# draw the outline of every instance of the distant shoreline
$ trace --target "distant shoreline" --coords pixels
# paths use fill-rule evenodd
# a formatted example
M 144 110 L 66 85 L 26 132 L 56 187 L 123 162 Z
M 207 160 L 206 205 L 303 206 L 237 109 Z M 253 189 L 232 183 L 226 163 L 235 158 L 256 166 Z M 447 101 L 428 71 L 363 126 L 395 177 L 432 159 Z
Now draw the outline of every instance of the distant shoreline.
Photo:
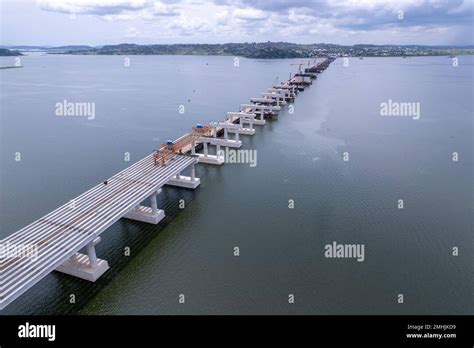
M 174 44 L 166 45 L 162 44 L 148 45 L 127 44 L 107 45 L 99 47 L 83 46 L 78 45 L 74 46 L 47 47 L 35 46 L 14 46 L 8 47 L 17 51 L 11 51 L 6 48 L 1 49 L 0 56 L 4 50 L 8 56 L 12 52 L 22 54 L 18 51 L 44 52 L 50 54 L 95 55 L 189 55 L 212 56 L 231 56 L 260 59 L 306 58 L 321 57 L 406 57 L 431 56 L 447 56 L 474 55 L 474 46 L 432 46 L 410 45 L 360 45 L 346 46 L 330 44 L 297 44 L 282 42 L 265 42 L 263 43 L 237 43 L 215 44 Z
M 22 56 L 23 54 L 17 50 L 12 50 L 4 48 L 0 48 L 0 56 Z
M 235 55 L 227 54 L 145 54 L 141 53 L 131 54 L 124 53 L 116 54 L 103 54 L 99 53 L 95 54 L 83 53 L 78 52 L 76 53 L 46 53 L 49 55 L 62 55 L 85 56 L 188 56 L 211 57 L 238 57 L 250 59 L 303 59 L 326 58 L 326 55 L 320 56 L 312 56 L 290 57 L 286 57 L 282 58 L 280 57 L 258 58 Z M 474 55 L 474 52 L 470 53 L 462 53 L 453 55 L 443 54 L 431 54 L 409 55 L 410 56 L 402 55 L 382 55 L 360 56 L 342 55 L 333 58 L 393 58 L 397 57 L 406 58 L 431 57 L 446 57 L 467 56 Z

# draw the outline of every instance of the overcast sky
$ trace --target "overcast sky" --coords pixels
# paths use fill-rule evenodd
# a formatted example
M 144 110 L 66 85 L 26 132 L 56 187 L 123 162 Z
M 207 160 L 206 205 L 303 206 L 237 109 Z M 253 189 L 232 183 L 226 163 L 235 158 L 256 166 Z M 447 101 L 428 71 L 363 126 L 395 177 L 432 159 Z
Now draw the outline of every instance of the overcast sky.
M 77 44 L 98 45 L 124 43 L 148 44 L 153 43 L 209 43 L 271 41 L 286 41 L 300 43 L 327 43 L 350 44 L 363 43 L 384 44 L 474 45 L 474 0 L 208 0 L 157 1 L 151 0 L 1 0 L 1 20 L 0 45 L 68 45 Z

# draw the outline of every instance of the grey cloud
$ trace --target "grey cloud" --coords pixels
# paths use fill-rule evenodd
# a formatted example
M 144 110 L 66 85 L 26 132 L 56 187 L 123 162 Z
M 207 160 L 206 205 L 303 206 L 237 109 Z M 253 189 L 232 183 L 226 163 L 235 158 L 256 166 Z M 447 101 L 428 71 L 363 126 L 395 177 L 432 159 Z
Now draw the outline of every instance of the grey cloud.
M 283 17 L 288 14 L 290 10 L 297 10 L 301 13 L 313 17 L 315 21 L 322 20 L 330 22 L 333 26 L 345 29 L 362 30 L 380 29 L 392 26 L 434 26 L 457 25 L 470 25 L 474 19 L 473 11 L 474 3 L 470 0 L 427 0 L 420 2 L 407 0 L 399 2 L 399 9 L 384 1 L 375 1 L 367 7 L 350 5 L 344 2 L 327 0 L 275 0 L 271 1 L 265 0 L 215 0 L 216 4 L 237 6 L 243 8 L 253 8 L 275 13 Z M 404 10 L 404 17 L 401 21 L 397 15 L 398 10 Z

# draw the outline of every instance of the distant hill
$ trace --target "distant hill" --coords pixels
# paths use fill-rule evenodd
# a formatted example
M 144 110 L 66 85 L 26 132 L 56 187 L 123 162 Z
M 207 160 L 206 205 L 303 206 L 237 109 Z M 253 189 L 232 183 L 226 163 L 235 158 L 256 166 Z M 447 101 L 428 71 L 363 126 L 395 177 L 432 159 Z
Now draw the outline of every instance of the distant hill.
M 247 43 L 202 44 L 162 44 L 140 45 L 129 43 L 91 47 L 87 45 L 41 46 L 0 46 L 3 50 L 2 55 L 22 55 L 17 51 L 28 52 L 44 52 L 48 54 L 112 55 L 212 55 L 239 56 L 248 58 L 263 59 L 290 58 L 305 58 L 319 56 L 343 56 L 366 57 L 403 56 L 431 56 L 444 55 L 451 56 L 455 55 L 474 54 L 474 46 L 434 46 L 412 45 L 382 45 L 360 44 L 349 46 L 322 43 L 308 44 L 299 44 L 284 42 L 273 42 Z
M 1 46 L 1 48 L 26 52 L 35 52 L 58 53 L 65 53 L 71 51 L 81 50 L 82 51 L 87 50 L 94 49 L 94 47 L 85 45 L 78 45 L 56 46 L 37 46 L 19 45 L 17 46 Z
M 1 48 L 4 48 L 12 50 L 18 50 L 22 51 L 27 50 L 42 50 L 40 51 L 46 50 L 50 48 L 50 46 L 35 46 L 21 45 L 17 45 L 15 46 L 1 46 Z
M 214 44 L 174 44 L 166 45 L 162 44 L 144 45 L 131 44 L 127 43 L 115 45 L 106 45 L 101 47 L 82 49 L 70 49 L 65 53 L 72 54 L 99 55 L 226 55 L 262 59 L 287 58 L 305 58 L 317 56 L 357 56 L 361 57 L 396 56 L 423 56 L 446 55 L 474 54 L 474 47 L 423 46 L 411 45 L 402 46 L 398 45 L 369 45 L 363 44 L 348 46 L 329 44 L 298 44 L 283 42 L 264 42 L 262 43 L 236 43 Z
M 23 54 L 15 50 L 11 50 L 3 48 L 0 48 L 0 56 L 22 56 Z

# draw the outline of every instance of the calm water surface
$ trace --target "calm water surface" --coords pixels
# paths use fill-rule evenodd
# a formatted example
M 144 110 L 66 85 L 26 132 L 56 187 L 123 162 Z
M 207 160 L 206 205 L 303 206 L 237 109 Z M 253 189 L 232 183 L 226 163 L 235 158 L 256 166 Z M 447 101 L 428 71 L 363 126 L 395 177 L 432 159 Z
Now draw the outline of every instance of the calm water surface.
M 9 314 L 47 314 L 64 313 L 109 314 L 474 314 L 473 201 L 473 57 L 461 56 L 455 69 L 448 57 L 350 59 L 348 68 L 338 59 L 295 101 L 294 114 L 282 111 L 279 120 L 258 128 L 255 137 L 243 136 L 244 148 L 257 150 L 258 165 L 251 169 L 248 164 L 229 164 L 219 167 L 201 165 L 196 169 L 202 185 L 194 191 L 166 187 L 159 197 L 168 217 L 158 227 L 123 219 L 104 232 L 97 250 L 99 257 L 108 259 L 111 269 L 94 285 L 62 274 L 52 273 L 2 312 Z M 238 68 L 231 57 L 132 56 L 130 68 L 124 67 L 124 57 L 52 56 L 21 57 L 25 68 L 0 71 L 1 142 L 0 239 L 12 233 L 131 164 L 124 161 L 124 152 L 129 152 L 133 163 L 151 152 L 162 140 L 178 137 L 199 122 L 223 119 L 227 111 L 233 111 L 279 80 L 286 80 L 298 60 L 241 60 Z M 421 103 L 421 119 L 380 117 L 380 103 L 390 100 Z M 324 258 L 324 245 L 332 242 L 365 244 L 365 261 Z M 56 117 L 55 104 L 64 100 L 95 102 L 96 119 Z M 178 304 L 178 294 L 186 294 L 186 304 Z M 1 65 L 12 65 L 13 59 L 1 58 Z M 397 294 L 404 294 L 405 304 L 397 304 Z M 187 208 L 179 210 L 178 200 L 185 199 Z M 459 162 L 452 162 L 452 152 L 459 152 Z M 404 210 L 397 209 L 397 200 L 404 199 Z M 289 293 L 295 294 L 295 304 L 288 304 Z M 233 256 L 233 247 L 240 247 L 240 257 Z M 452 247 L 459 247 L 459 257 L 452 256 Z M 295 209 L 288 209 L 288 199 L 295 201 Z M 69 303 L 70 294 L 76 294 L 76 304 Z M 124 256 L 124 247 L 131 248 L 131 256 Z M 21 162 L 14 162 L 16 152 L 21 153 Z M 185 105 L 185 114 L 178 113 L 179 105 Z M 350 161 L 341 160 L 347 151 Z

